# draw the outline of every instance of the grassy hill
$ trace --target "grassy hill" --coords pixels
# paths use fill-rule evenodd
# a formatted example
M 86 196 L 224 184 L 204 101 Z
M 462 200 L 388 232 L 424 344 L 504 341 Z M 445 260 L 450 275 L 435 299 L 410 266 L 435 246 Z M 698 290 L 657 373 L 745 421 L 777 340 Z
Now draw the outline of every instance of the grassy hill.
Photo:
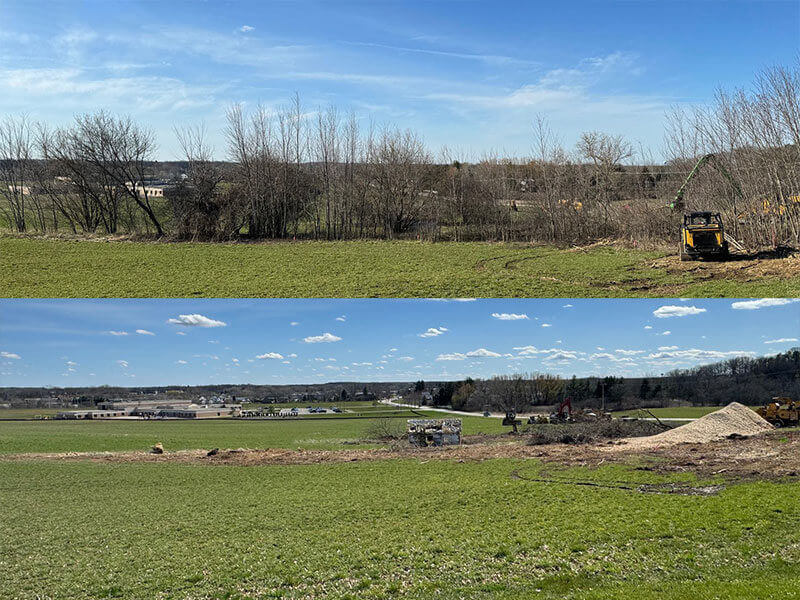
M 164 243 L 119 241 L 76 241 L 0 236 L 0 285 L 7 297 L 645 297 L 728 297 L 800 295 L 800 273 L 789 265 L 773 259 L 774 268 L 766 269 L 756 260 L 753 264 L 681 263 L 667 251 L 649 251 L 600 246 L 580 250 L 520 244 L 451 242 L 433 243 L 407 241 L 285 242 L 247 244 Z

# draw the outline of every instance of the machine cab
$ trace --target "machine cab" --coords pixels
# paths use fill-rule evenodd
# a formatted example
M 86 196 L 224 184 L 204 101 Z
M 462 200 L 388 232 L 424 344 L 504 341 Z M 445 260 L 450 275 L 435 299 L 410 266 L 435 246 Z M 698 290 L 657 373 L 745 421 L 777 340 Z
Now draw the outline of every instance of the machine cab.
M 684 226 L 690 228 L 706 227 L 713 228 L 722 228 L 722 222 L 720 213 L 704 212 L 693 212 L 684 215 Z

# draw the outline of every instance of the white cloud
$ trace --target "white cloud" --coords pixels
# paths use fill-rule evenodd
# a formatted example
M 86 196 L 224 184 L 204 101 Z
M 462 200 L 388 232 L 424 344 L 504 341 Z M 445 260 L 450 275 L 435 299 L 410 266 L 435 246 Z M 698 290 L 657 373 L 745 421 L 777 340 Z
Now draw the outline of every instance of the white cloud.
M 284 358 L 281 354 L 274 352 L 269 352 L 264 354 L 258 355 L 257 354 L 255 358 L 262 360 L 266 360 L 275 359 L 275 360 L 280 359 L 282 360 Z
M 730 308 L 737 310 L 755 310 L 770 307 L 781 306 L 800 301 L 800 299 L 794 298 L 761 298 L 761 299 L 742 301 L 733 302 Z
M 298 355 L 296 353 L 292 353 L 288 355 L 288 358 L 297 358 Z
M 116 363 L 120 366 L 124 368 L 126 368 L 130 365 L 129 364 L 127 361 L 123 360 L 117 360 Z
M 144 329 L 136 329 L 136 333 L 142 335 L 156 336 L 154 335 L 156 334 L 152 332 Z
M 567 360 L 573 360 L 578 359 L 577 352 L 571 351 L 557 351 L 542 359 L 546 361 Z
M 513 349 L 519 351 L 518 354 L 522 356 L 530 356 L 542 354 L 548 354 L 556 352 L 559 352 L 559 349 L 554 348 L 546 349 L 540 349 L 534 346 L 530 345 L 529 346 L 517 347 L 513 347 Z
M 646 330 L 651 330 L 652 328 L 653 327 L 649 325 L 645 325 L 644 328 Z
M 0 358 L 10 359 L 14 359 L 18 360 L 21 359 L 21 356 L 15 353 L 4 351 L 0 351 Z
M 601 358 L 615 362 L 624 362 L 628 363 L 633 362 L 633 359 L 628 357 L 620 357 L 613 354 L 607 353 L 594 353 L 588 359 L 593 360 Z
M 118 331 L 112 330 L 107 332 L 109 334 L 115 336 L 125 336 L 129 335 L 127 331 Z
M 346 321 L 346 317 L 347 316 L 343 315 L 335 318 L 336 321 L 344 322 Z
M 414 357 L 410 356 L 399 356 L 401 357 L 397 357 L 397 360 L 403 361 L 405 362 L 409 362 L 414 360 Z
M 177 331 L 176 334 L 182 336 L 188 335 L 185 333 L 187 332 L 182 331 Z
M 327 332 L 320 335 L 306 337 L 302 340 L 306 343 L 324 343 L 337 342 L 341 340 L 342 338 Z
M 241 32 L 246 33 L 254 30 L 256 28 L 255 27 L 247 25 L 244 25 L 239 28 L 240 33 Z
M 661 334 L 657 334 L 659 335 L 666 336 L 671 335 L 671 331 L 667 330 L 665 332 L 664 330 Z
M 658 347 L 659 352 L 660 351 L 668 351 L 677 350 L 678 348 L 678 346 L 662 346 Z
M 525 320 L 529 319 L 528 315 L 523 313 L 522 314 L 510 313 L 495 313 L 497 312 L 491 314 L 492 317 L 499 320 Z
M 186 315 L 181 315 L 177 318 L 172 318 L 168 319 L 167 323 L 190 327 L 198 327 L 207 328 L 222 327 L 227 325 L 225 322 L 213 319 L 200 314 L 190 314 Z
M 480 348 L 466 353 L 466 356 L 471 358 L 480 357 L 493 358 L 500 357 L 501 354 L 488 350 L 484 348 Z
M 574 306 L 571 304 L 567 304 L 563 305 L 563 308 L 571 308 Z
M 181 359 L 176 361 L 176 364 L 184 365 L 188 364 L 188 362 L 184 360 Z
M 706 308 L 699 308 L 695 306 L 687 306 L 665 305 L 653 311 L 653 315 L 658 318 L 662 318 L 681 317 L 690 315 L 694 315 L 706 312 Z
M 696 360 L 719 360 L 739 356 L 754 356 L 756 352 L 739 350 L 726 351 L 710 350 L 704 350 L 696 349 L 665 351 L 650 354 L 642 358 L 648 360 L 673 359 Z
M 461 353 L 451 353 L 447 354 L 439 354 L 435 360 L 440 361 L 458 361 L 466 359 L 466 355 Z
M 542 322 L 541 327 L 546 328 L 552 327 L 552 325 L 548 323 L 543 323 Z
M 449 330 L 444 327 L 434 328 L 430 328 L 425 332 L 418 334 L 418 336 L 424 338 L 435 337 L 443 334 Z
M 778 339 L 768 340 L 764 342 L 764 344 L 768 344 L 789 343 L 798 342 L 798 338 L 780 338 Z
M 295 321 L 291 321 L 293 322 L 290 322 L 290 326 L 295 326 L 299 325 L 299 322 Z

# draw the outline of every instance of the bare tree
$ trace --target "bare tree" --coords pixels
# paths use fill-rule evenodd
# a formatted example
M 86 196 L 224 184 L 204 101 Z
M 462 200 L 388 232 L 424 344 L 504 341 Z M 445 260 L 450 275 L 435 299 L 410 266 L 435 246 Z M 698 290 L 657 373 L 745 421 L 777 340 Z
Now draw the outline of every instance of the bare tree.
M 184 176 L 169 189 L 167 196 L 172 208 L 178 235 L 185 238 L 210 240 L 229 239 L 236 235 L 243 225 L 243 212 L 239 195 L 235 193 L 226 193 L 221 187 L 225 174 L 219 164 L 213 161 L 213 151 L 206 141 L 205 127 L 193 127 L 175 128 L 175 134 L 189 167 Z
M 139 126 L 128 117 L 115 117 L 103 111 L 76 117 L 74 126 L 53 131 L 41 128 L 39 139 L 43 158 L 50 163 L 49 174 L 59 179 L 48 185 L 49 193 L 64 214 L 85 231 L 93 231 L 102 223 L 108 233 L 117 232 L 124 199 L 141 210 L 145 218 L 145 226 L 152 225 L 158 235 L 163 235 L 163 230 L 152 203 L 148 189 L 148 165 L 155 150 L 155 141 L 152 133 Z
M 17 119 L 9 116 L 0 123 L 0 198 L 4 198 L 7 202 L 0 202 L 0 209 L 10 223 L 17 231 L 22 232 L 26 231 L 27 206 L 26 201 L 32 194 L 33 177 L 32 168 L 34 141 L 31 125 L 26 116 L 22 116 Z
M 432 189 L 434 181 L 430 157 L 421 140 L 411 131 L 386 130 L 382 132 L 379 137 L 371 146 L 369 155 L 371 190 L 374 206 L 382 222 L 384 236 L 393 237 L 406 232 L 418 224 L 424 208 L 434 193 Z
M 233 106 L 228 110 L 226 134 L 228 139 L 229 154 L 235 165 L 235 182 L 248 207 L 248 234 L 253 237 L 286 237 L 291 227 L 296 234 L 300 218 L 305 212 L 309 199 L 313 194 L 313 182 L 309 173 L 305 172 L 302 167 L 305 156 L 306 146 L 303 130 L 303 119 L 299 99 L 295 100 L 290 108 L 274 114 L 261 106 L 247 119 L 240 106 Z

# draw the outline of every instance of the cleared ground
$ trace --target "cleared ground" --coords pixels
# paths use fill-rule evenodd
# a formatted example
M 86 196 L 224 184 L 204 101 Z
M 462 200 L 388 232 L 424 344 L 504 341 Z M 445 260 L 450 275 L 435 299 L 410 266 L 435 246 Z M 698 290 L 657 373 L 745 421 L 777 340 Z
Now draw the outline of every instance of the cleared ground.
M 800 295 L 800 261 L 796 258 L 755 258 L 727 263 L 702 262 L 680 263 L 672 252 L 633 250 L 600 245 L 575 250 L 520 244 L 480 243 L 432 243 L 401 241 L 287 242 L 248 244 L 212 244 L 77 240 L 0 237 L 0 285 L 7 297 L 473 297 L 735 297 Z

